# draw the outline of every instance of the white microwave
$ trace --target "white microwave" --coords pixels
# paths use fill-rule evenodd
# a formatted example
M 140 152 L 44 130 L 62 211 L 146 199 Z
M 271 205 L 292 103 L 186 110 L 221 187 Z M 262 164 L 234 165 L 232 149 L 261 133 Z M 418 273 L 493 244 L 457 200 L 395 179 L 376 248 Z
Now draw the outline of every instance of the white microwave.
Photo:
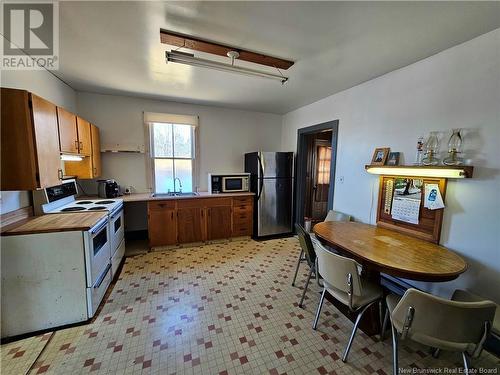
M 244 174 L 228 174 L 220 175 L 210 174 L 209 179 L 209 191 L 216 194 L 218 193 L 249 192 L 249 183 L 250 175 L 246 173 Z

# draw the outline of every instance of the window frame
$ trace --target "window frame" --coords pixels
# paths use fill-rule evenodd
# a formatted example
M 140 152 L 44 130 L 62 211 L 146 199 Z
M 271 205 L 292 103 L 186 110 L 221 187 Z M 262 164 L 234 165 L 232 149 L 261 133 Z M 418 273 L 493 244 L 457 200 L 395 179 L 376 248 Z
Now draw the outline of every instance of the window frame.
M 199 187 L 198 171 L 199 171 L 199 129 L 198 125 L 189 124 L 185 124 L 177 122 L 167 121 L 154 121 L 146 123 L 148 135 L 148 146 L 147 169 L 149 173 L 150 191 L 156 194 L 161 194 L 166 192 L 161 193 L 156 191 L 155 159 L 172 160 L 175 164 L 175 160 L 191 160 L 192 193 L 198 191 Z M 192 128 L 191 152 L 192 158 L 180 157 L 175 157 L 175 145 L 173 141 L 172 146 L 172 157 L 156 157 L 154 151 L 154 124 L 172 124 L 172 138 L 173 136 L 173 126 L 176 125 L 188 126 Z M 172 170 L 175 180 L 175 166 Z

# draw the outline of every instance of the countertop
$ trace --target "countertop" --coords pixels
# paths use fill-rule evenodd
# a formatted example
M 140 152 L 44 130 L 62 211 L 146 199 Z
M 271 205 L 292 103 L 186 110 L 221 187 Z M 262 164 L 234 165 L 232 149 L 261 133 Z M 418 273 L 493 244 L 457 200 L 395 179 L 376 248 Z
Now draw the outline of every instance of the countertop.
M 97 211 L 95 212 L 82 212 L 74 213 L 52 214 L 48 214 L 40 216 L 34 216 L 11 225 L 3 229 L 1 236 L 44 233 L 68 231 L 85 231 L 90 229 L 102 219 L 106 217 L 108 213 L 104 211 Z
M 127 195 L 120 196 L 119 198 L 123 199 L 124 202 L 139 202 L 143 201 L 164 200 L 176 200 L 208 198 L 218 198 L 237 197 L 254 196 L 255 194 L 251 192 L 231 193 L 226 193 L 214 194 L 207 192 L 200 192 L 195 196 L 167 196 L 163 195 L 161 196 L 153 197 L 151 193 L 134 193 Z M 80 196 L 79 199 L 83 199 Z

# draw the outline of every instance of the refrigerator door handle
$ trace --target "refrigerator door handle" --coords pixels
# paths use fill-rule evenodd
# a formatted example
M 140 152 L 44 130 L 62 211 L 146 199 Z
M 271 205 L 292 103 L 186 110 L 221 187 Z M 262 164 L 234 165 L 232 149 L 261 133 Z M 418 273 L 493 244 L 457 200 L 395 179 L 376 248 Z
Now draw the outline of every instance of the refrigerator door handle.
M 263 184 L 264 172 L 262 165 L 262 161 L 259 154 L 258 153 L 257 156 L 259 167 L 259 172 L 260 176 L 258 176 L 257 183 L 261 185 L 258 188 L 259 191 L 257 197 L 257 201 L 260 199 L 263 188 Z

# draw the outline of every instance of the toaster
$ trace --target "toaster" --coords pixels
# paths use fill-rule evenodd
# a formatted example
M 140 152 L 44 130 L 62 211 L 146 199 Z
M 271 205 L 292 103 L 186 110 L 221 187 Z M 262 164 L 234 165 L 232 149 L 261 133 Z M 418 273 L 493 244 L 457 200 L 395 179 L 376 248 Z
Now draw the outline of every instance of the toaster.
M 105 180 L 97 180 L 98 184 L 98 196 L 102 198 L 115 198 L 119 196 L 120 189 L 119 186 L 115 180 L 111 179 L 107 179 Z

